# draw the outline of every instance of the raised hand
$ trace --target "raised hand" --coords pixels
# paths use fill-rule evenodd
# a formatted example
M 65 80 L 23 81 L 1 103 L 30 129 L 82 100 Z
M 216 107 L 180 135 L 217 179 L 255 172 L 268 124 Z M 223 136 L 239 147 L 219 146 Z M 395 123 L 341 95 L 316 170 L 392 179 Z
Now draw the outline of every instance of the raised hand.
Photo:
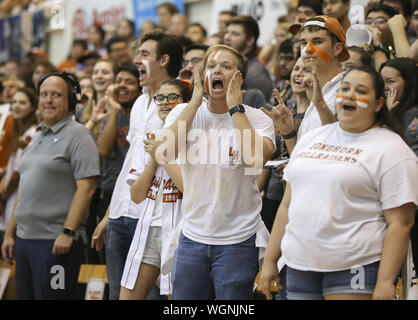
M 147 132 L 146 135 L 147 135 L 147 139 L 144 140 L 144 148 L 146 152 L 150 154 L 151 158 L 155 160 L 155 151 L 157 147 L 157 144 L 155 140 L 155 134 L 151 132 Z
M 91 118 L 97 122 L 97 123 L 101 121 L 103 118 L 107 116 L 106 103 L 106 98 L 103 98 L 99 100 L 99 101 L 96 106 L 96 103 L 93 99 L 93 106 L 92 104 L 93 109 Z
M 373 46 L 378 46 L 382 44 L 382 34 L 380 30 L 376 27 L 371 27 L 373 26 L 366 25 L 368 29 L 372 32 L 372 42 Z
M 241 87 L 243 82 L 243 78 L 241 73 L 240 71 L 236 71 L 231 79 L 229 83 L 227 92 L 226 96 L 226 100 L 228 108 L 229 109 L 239 104 L 242 104 L 242 94 Z
M 399 101 L 396 100 L 397 93 L 397 89 L 391 88 L 388 93 L 386 101 L 387 106 L 389 110 L 391 110 L 397 106 L 399 105 Z
M 273 120 L 274 124 L 280 132 L 282 134 L 288 134 L 294 130 L 294 124 L 293 115 L 284 103 L 282 98 L 278 90 L 274 88 L 273 95 L 275 96 L 277 103 L 272 109 L 272 111 L 268 111 L 268 110 L 262 107 L 261 110 L 268 116 Z
M 311 74 L 310 72 L 305 78 L 304 76 L 303 82 L 302 84 L 305 89 L 307 92 L 308 97 L 311 96 L 311 100 L 315 106 L 318 108 L 327 106 L 323 96 L 322 91 L 317 74 L 316 70 L 313 70 Z
M 115 101 L 116 99 L 116 88 L 119 86 L 116 84 L 110 84 L 107 88 L 105 92 L 105 96 L 113 98 Z
M 193 92 L 192 97 L 190 101 L 190 103 L 193 103 L 197 105 L 198 106 L 200 106 L 202 102 L 204 91 L 201 80 L 200 75 L 200 74 L 194 67 L 193 70 Z
M 396 31 L 401 30 L 405 30 L 406 26 L 407 26 L 407 22 L 402 14 L 397 14 L 390 18 L 387 23 L 389 28 L 392 32 L 395 36 Z

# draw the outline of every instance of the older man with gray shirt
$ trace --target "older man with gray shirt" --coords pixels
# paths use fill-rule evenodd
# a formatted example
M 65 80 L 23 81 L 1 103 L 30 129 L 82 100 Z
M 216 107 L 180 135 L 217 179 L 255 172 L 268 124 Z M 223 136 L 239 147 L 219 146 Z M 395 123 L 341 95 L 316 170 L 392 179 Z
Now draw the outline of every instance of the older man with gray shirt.
M 20 299 L 74 299 L 79 270 L 83 257 L 83 244 L 79 234 L 84 227 L 86 213 L 96 186 L 99 169 L 99 158 L 96 145 L 88 130 L 70 118 L 77 102 L 76 95 L 77 80 L 69 74 L 57 73 L 47 75 L 39 81 L 38 89 L 40 97 L 39 107 L 43 120 L 38 129 L 42 130 L 39 136 L 28 145 L 24 152 L 19 166 L 20 182 L 14 210 L 7 229 L 2 247 L 2 257 L 11 264 L 16 258 L 16 276 Z

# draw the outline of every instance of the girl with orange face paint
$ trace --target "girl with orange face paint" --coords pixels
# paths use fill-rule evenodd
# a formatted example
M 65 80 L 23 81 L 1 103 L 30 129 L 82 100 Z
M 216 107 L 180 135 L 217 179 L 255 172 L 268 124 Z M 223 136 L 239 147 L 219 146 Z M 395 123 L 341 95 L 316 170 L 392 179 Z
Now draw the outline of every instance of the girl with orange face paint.
M 369 105 L 369 100 L 364 98 L 358 97 L 355 98 L 357 106 L 366 109 Z M 336 102 L 338 103 L 342 103 L 345 98 L 345 95 L 343 94 L 337 94 L 336 98 Z

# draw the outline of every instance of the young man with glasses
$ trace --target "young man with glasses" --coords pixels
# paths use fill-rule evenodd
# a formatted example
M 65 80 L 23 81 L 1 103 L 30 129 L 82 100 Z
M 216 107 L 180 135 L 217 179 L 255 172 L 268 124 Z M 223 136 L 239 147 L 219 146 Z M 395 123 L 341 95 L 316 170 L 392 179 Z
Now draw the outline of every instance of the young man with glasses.
M 291 97 L 292 92 L 289 80 L 290 80 L 290 75 L 297 60 L 294 53 L 293 46 L 293 39 L 287 39 L 282 42 L 276 55 L 276 61 L 274 61 L 274 67 L 275 82 L 274 87 L 278 89 L 282 96 L 285 101 Z
M 372 45 L 374 49 L 374 53 L 375 67 L 379 71 L 380 65 L 392 57 L 396 56 L 394 48 L 394 38 L 391 30 L 389 26 L 388 21 L 398 13 L 395 9 L 389 6 L 381 4 L 373 6 L 368 10 L 366 14 L 365 23 L 369 29 L 372 33 Z
M 204 63 L 204 59 L 205 53 L 209 46 L 203 45 L 193 44 L 185 47 L 184 58 L 182 68 L 179 73 L 179 78 L 182 80 L 186 80 L 193 84 L 193 73 L 192 71 L 194 67 L 199 73 L 201 79 L 203 79 Z

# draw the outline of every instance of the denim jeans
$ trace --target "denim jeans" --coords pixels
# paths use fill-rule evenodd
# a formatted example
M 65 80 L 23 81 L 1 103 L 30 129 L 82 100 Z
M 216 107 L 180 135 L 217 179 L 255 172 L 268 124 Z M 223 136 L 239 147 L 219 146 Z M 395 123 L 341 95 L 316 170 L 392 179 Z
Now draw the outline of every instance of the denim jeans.
M 206 300 L 212 297 L 212 289 L 217 300 L 248 300 L 253 298 L 253 291 L 254 281 L 258 271 L 258 249 L 255 245 L 255 235 L 247 240 L 237 244 L 231 245 L 208 245 L 196 242 L 186 237 L 182 234 L 180 237 L 179 244 L 174 256 L 174 263 L 172 272 L 173 294 L 173 298 L 177 300 Z
M 138 219 L 126 217 L 121 217 L 117 219 L 109 219 L 107 229 L 105 249 L 106 259 L 106 265 L 109 284 L 109 300 L 118 300 L 120 292 L 120 284 L 127 256 L 135 231 Z
M 380 261 L 362 266 L 356 266 L 343 271 L 325 272 L 300 271 L 287 266 L 286 280 L 287 282 L 287 293 L 288 299 L 299 300 L 323 300 L 325 296 L 335 294 L 368 294 L 372 295 L 376 284 Z

